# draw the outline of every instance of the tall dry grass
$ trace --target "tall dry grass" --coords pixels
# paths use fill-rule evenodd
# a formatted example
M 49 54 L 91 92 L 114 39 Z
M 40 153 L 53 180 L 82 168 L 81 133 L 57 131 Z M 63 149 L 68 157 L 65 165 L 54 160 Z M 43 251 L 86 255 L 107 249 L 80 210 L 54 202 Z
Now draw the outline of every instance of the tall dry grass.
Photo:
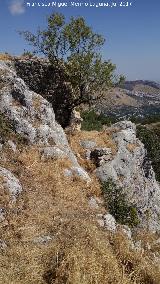
M 0 60 L 6 61 L 7 60 L 12 60 L 12 56 L 6 53 L 0 53 Z
M 13 172 L 19 179 L 23 187 L 23 191 L 17 200 L 16 204 L 10 203 L 8 195 L 3 199 L 5 193 L 1 190 L 1 200 L 6 200 L 5 206 L 8 211 L 5 221 L 0 224 L 0 239 L 3 239 L 7 245 L 7 249 L 0 251 L 0 284 L 7 284 L 99 284 L 123 284 L 140 283 L 147 284 L 151 283 L 156 284 L 160 283 L 160 268 L 153 260 L 153 254 L 155 251 L 154 243 L 157 236 L 148 236 L 143 232 L 139 238 L 143 239 L 145 243 L 150 241 L 151 251 L 147 247 L 142 251 L 136 251 L 131 248 L 129 241 L 122 233 L 111 234 L 99 226 L 96 220 L 98 214 L 105 213 L 103 205 L 96 209 L 88 207 L 88 198 L 91 196 L 101 196 L 101 187 L 91 170 L 90 175 L 94 182 L 88 185 L 83 181 L 76 177 L 64 177 L 64 169 L 70 167 L 70 162 L 67 160 L 55 160 L 42 161 L 37 147 L 27 147 L 12 155 L 6 148 L 5 159 L 0 160 L 2 165 Z M 81 151 L 78 142 L 82 137 L 74 138 L 74 151 Z M 40 242 L 38 237 L 49 236 L 49 241 Z M 3 188 L 3 180 L 0 180 L 1 187 Z M 87 138 L 87 132 L 84 137 Z

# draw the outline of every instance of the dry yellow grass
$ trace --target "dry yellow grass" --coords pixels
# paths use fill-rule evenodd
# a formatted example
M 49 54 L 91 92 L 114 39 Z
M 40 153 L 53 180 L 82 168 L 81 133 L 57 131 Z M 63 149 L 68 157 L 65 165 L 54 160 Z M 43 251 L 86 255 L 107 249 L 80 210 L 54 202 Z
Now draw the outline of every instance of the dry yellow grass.
M 119 261 L 123 267 L 123 272 L 125 276 L 126 273 L 129 279 L 130 279 L 130 283 L 143 283 L 147 284 L 150 283 L 154 283 L 158 284 L 160 281 L 160 264 L 155 262 L 154 263 L 152 252 L 147 249 L 143 249 L 143 245 L 141 250 L 132 250 L 129 245 L 129 243 L 125 236 L 121 233 L 119 231 L 116 235 L 112 235 L 111 242 L 112 240 L 113 249 L 116 254 Z M 154 234 L 153 237 L 152 242 L 154 243 L 156 237 Z M 146 233 L 146 235 L 151 235 L 148 233 Z M 142 239 L 140 240 L 143 240 L 143 236 Z
M 97 142 L 96 143 L 96 147 L 107 147 L 111 148 L 113 156 L 116 152 L 116 145 L 113 141 L 111 137 L 111 135 L 109 131 L 100 131 L 102 132 L 94 131 L 77 131 L 72 135 L 68 135 L 68 140 L 69 138 L 70 145 L 73 151 L 77 157 L 78 161 L 81 165 L 83 167 L 88 171 L 91 173 L 95 170 L 95 166 L 90 160 L 86 160 L 85 157 L 86 153 L 86 149 L 85 149 L 81 146 L 80 142 L 84 140 L 93 141 Z
M 77 151 L 81 151 L 83 149 L 80 145 L 80 142 L 84 140 L 88 140 L 95 141 L 97 146 L 95 147 L 110 147 L 114 153 L 116 146 L 112 139 L 110 134 L 108 133 L 110 132 L 104 131 L 99 132 L 97 131 L 78 131 L 80 132 L 75 132 L 75 134 L 74 135 L 70 137 L 70 144 L 73 149 L 73 150 Z
M 132 143 L 129 143 L 129 145 L 128 143 L 126 147 L 128 151 L 133 152 L 137 147 L 137 145 Z
M 41 101 L 39 97 L 35 97 L 33 101 L 33 106 L 36 110 L 40 110 L 41 105 Z
M 2 53 L 0 53 L 0 60 L 6 61 L 7 60 L 12 60 L 12 56 L 8 54 Z
M 143 254 L 134 251 L 129 247 L 129 243 L 123 235 L 119 233 L 115 235 L 110 234 L 99 226 L 96 220 L 96 215 L 104 212 L 103 205 L 96 209 L 88 207 L 88 197 L 92 195 L 101 196 L 101 190 L 100 185 L 96 179 L 89 185 L 75 177 L 65 177 L 63 173 L 64 169 L 70 167 L 70 162 L 67 160 L 52 161 L 54 160 L 42 161 L 37 147 L 26 147 L 26 149 L 20 149 L 18 153 L 12 154 L 6 150 L 5 155 L 5 159 L 1 161 L 2 165 L 13 172 L 19 179 L 23 187 L 23 191 L 17 200 L 15 204 L 5 205 L 8 210 L 6 221 L 1 223 L 0 239 L 4 239 L 8 246 L 6 250 L 0 251 L 0 283 L 3 284 L 117 284 L 146 284 L 151 283 L 156 284 L 160 283 L 160 268 L 154 264 L 147 248 Z M 107 146 L 108 141 L 112 143 L 110 138 L 103 137 L 103 133 L 87 133 L 85 132 L 71 138 L 71 144 L 75 152 L 82 154 L 82 150 L 78 143 L 82 139 L 90 139 L 94 138 L 99 146 Z M 51 240 L 45 244 L 37 243 L 37 238 L 41 236 L 50 236 Z M 156 237 L 154 235 L 149 242 L 153 243 Z M 5 196 L 1 192 L 1 200 Z M 3 180 L 0 180 L 0 184 L 3 185 Z M 95 176 L 91 173 L 92 178 Z

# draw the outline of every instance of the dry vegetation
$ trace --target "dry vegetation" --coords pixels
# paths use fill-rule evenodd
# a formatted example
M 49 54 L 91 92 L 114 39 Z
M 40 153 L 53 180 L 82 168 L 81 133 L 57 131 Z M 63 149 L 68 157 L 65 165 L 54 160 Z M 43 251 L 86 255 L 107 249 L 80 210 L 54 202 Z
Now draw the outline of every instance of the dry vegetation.
M 77 157 L 79 163 L 88 171 L 92 173 L 95 168 L 95 166 L 92 162 L 85 159 L 86 154 L 86 150 L 82 147 L 80 143 L 85 140 L 90 141 L 95 141 L 96 143 L 96 147 L 106 147 L 111 148 L 113 156 L 116 152 L 116 145 L 113 141 L 111 137 L 111 133 L 109 131 L 105 130 L 101 132 L 95 131 L 85 131 L 75 132 L 74 135 L 68 135 L 68 139 L 70 143 L 70 145 L 73 151 Z
M 12 56 L 6 53 L 0 53 L 0 60 L 6 61 L 7 60 L 12 60 Z
M 137 147 L 138 145 L 137 144 L 129 143 L 129 145 L 128 143 L 126 147 L 128 151 L 133 152 L 134 152 L 134 151 Z
M 53 160 L 43 161 L 37 148 L 28 146 L 13 155 L 7 148 L 4 152 L 5 158 L 1 160 L 1 165 L 12 171 L 18 178 L 23 186 L 23 191 L 21 195 L 15 203 L 10 201 L 6 193 L 1 190 L 1 200 L 5 201 L 5 206 L 8 211 L 6 220 L 0 224 L 0 239 L 4 239 L 7 244 L 7 249 L 0 251 L 0 283 L 6 284 L 112 284 L 151 283 L 156 284 L 160 283 L 160 269 L 157 264 L 153 262 L 152 254 L 159 248 L 153 244 L 157 236 L 147 234 L 143 232 L 140 236 L 135 236 L 144 240 L 144 251 L 135 251 L 131 248 L 127 239 L 121 232 L 112 235 L 98 225 L 96 219 L 96 215 L 104 212 L 103 204 L 97 209 L 93 209 L 88 206 L 88 198 L 93 195 L 101 197 L 101 190 L 100 185 L 93 175 L 90 167 L 90 174 L 94 181 L 88 185 L 76 177 L 64 177 L 63 171 L 70 166 L 70 162 L 66 160 Z M 70 138 L 72 149 L 81 155 L 81 163 L 86 164 L 83 160 L 84 151 L 79 145 L 79 141 L 86 139 L 88 140 L 94 138 L 98 146 L 106 146 L 111 147 L 114 152 L 116 146 L 112 143 L 109 133 L 106 139 L 106 134 L 95 132 L 82 132 Z M 50 240 L 45 243 L 38 242 L 39 236 L 50 236 Z M 151 245 L 151 251 L 145 246 L 147 241 Z M 2 188 L 3 180 L 0 180 Z

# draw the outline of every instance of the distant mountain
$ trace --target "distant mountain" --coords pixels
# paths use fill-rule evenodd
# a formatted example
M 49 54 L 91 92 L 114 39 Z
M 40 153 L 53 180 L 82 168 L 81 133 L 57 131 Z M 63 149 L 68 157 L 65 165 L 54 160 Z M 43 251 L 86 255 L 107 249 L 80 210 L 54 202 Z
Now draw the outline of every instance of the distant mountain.
M 124 89 L 131 91 L 142 92 L 149 94 L 156 94 L 160 93 L 160 84 L 156 82 L 147 80 L 137 80 L 133 81 L 126 81 L 124 85 Z
M 160 84 L 150 81 L 136 80 L 138 81 L 127 81 L 123 89 L 121 88 L 115 88 L 107 92 L 101 102 L 96 104 L 95 108 L 100 112 L 104 113 L 105 115 L 114 116 L 121 119 L 128 119 L 132 117 L 145 117 L 149 115 L 153 116 L 160 114 Z

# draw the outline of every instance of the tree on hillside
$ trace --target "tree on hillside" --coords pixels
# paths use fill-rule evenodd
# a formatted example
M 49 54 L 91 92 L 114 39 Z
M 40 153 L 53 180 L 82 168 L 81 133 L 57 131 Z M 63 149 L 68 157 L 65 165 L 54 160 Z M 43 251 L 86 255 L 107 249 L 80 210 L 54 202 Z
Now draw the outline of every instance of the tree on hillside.
M 116 66 L 109 61 L 104 61 L 100 53 L 100 49 L 103 45 L 105 41 L 101 35 L 93 32 L 92 28 L 87 25 L 83 17 L 79 17 L 77 18 L 71 17 L 68 23 L 66 23 L 65 18 L 62 14 L 54 13 L 48 19 L 48 24 L 46 30 L 38 30 L 35 35 L 28 31 L 19 32 L 34 48 L 34 52 L 41 53 L 47 57 L 52 64 L 63 65 L 65 70 L 65 80 L 71 83 L 73 91 L 73 95 L 72 106 L 74 107 L 79 105 L 82 103 L 88 103 L 94 99 L 96 99 L 110 87 L 117 83 L 119 79 L 114 74 Z

